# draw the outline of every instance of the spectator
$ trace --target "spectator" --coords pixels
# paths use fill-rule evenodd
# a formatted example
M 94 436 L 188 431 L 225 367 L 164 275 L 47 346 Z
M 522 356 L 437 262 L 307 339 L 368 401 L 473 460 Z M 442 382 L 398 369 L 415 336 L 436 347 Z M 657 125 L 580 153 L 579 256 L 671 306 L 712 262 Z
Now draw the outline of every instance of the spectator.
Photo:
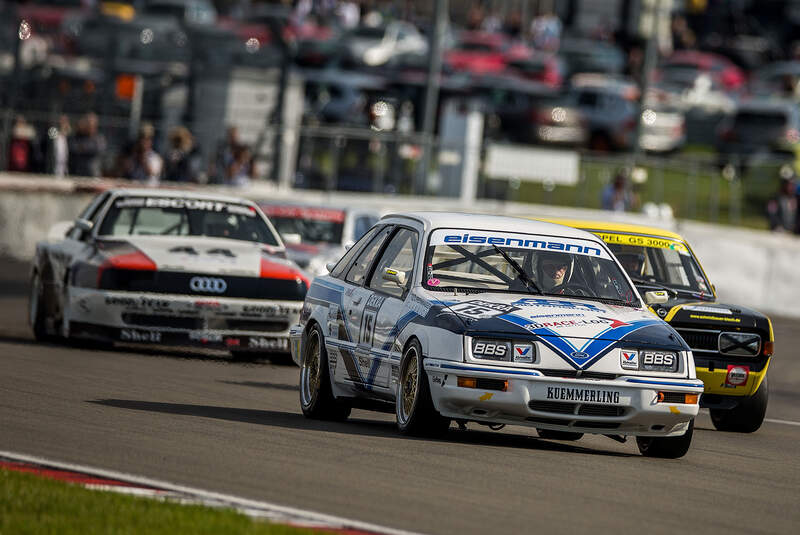
M 227 182 L 227 173 L 230 166 L 234 160 L 234 153 L 237 147 L 241 144 L 239 138 L 238 130 L 236 126 L 229 126 L 226 132 L 226 137 L 218 146 L 216 154 L 214 169 L 211 174 L 214 178 L 214 183 L 220 183 Z
M 133 152 L 129 164 L 127 178 L 140 182 L 144 182 L 148 185 L 153 186 L 158 185 L 163 169 L 163 159 L 153 148 L 154 128 L 149 124 L 144 124 L 133 147 Z
M 226 178 L 226 184 L 239 187 L 245 187 L 249 185 L 252 174 L 252 159 L 250 151 L 248 147 L 240 144 L 235 147 L 233 156 L 233 160 L 227 169 Z
M 559 50 L 562 28 L 562 24 L 558 16 L 551 14 L 545 14 L 534 18 L 531 22 L 530 27 L 530 31 L 534 48 L 553 52 Z
M 43 141 L 42 151 L 44 155 L 44 172 L 60 177 L 66 176 L 69 170 L 68 166 L 69 162 L 69 148 L 71 129 L 69 118 L 65 115 L 60 115 L 57 126 L 51 126 L 48 130 L 47 136 Z
M 769 226 L 772 231 L 796 233 L 800 232 L 800 228 L 798 225 L 798 204 L 797 187 L 795 181 L 790 178 L 782 178 L 780 184 L 778 194 L 767 202 L 767 214 Z
M 14 120 L 11 131 L 11 137 L 9 141 L 8 158 L 7 168 L 9 171 L 26 172 L 32 172 L 36 167 L 38 160 L 38 155 L 35 129 L 26 120 L 23 116 L 17 115 Z
M 628 186 L 624 173 L 619 172 L 611 183 L 607 184 L 602 191 L 601 203 L 603 209 L 621 212 L 629 211 L 635 208 L 638 203 L 638 199 Z
M 180 126 L 172 128 L 168 137 L 170 148 L 166 156 L 164 180 L 182 182 L 198 182 L 200 177 L 201 158 L 193 137 L 187 128 Z
M 76 135 L 72 137 L 68 150 L 70 155 L 70 175 L 100 177 L 102 170 L 102 156 L 106 150 L 106 141 L 103 135 L 98 132 L 98 119 L 95 113 L 89 113 L 78 119 Z

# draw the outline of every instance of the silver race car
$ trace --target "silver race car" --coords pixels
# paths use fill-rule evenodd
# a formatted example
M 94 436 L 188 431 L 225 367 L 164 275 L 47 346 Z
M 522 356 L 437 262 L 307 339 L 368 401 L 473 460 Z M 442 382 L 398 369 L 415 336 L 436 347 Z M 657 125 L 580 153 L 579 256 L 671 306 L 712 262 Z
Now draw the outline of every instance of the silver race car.
M 534 426 L 543 438 L 578 440 L 584 433 L 604 434 L 620 440 L 635 435 L 640 451 L 647 456 L 680 457 L 689 450 L 703 382 L 696 379 L 692 351 L 670 326 L 652 314 L 604 243 L 592 234 L 558 225 L 504 217 L 438 213 L 411 213 L 386 216 L 358 241 L 326 275 L 313 280 L 298 324 L 290 330 L 292 357 L 301 366 L 300 402 L 306 417 L 346 419 L 352 407 L 393 406 L 400 431 L 407 433 L 436 433 L 447 429 L 453 419 L 462 425 L 472 421 L 492 426 L 511 424 Z M 647 292 L 648 303 L 667 299 L 663 292 Z
M 285 258 L 285 248 L 273 226 L 254 203 L 237 198 L 196 194 L 192 192 L 118 189 L 102 193 L 93 200 L 72 224 L 57 224 L 55 234 L 59 239 L 39 242 L 33 263 L 29 318 L 36 339 L 78 339 L 112 342 L 207 346 L 228 349 L 237 357 L 258 353 L 288 352 L 288 329 L 296 323 L 309 283 L 303 271 Z

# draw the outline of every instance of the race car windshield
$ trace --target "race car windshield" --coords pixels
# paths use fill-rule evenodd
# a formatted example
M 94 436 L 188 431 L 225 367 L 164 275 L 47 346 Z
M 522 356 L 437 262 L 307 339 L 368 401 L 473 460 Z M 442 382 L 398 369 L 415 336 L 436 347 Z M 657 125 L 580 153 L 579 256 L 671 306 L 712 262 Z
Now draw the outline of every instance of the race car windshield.
M 630 285 L 618 265 L 603 247 L 593 241 L 581 239 L 513 233 L 477 231 L 466 231 L 462 229 L 438 229 L 432 233 L 427 251 L 423 285 L 430 290 L 457 290 L 495 292 L 536 293 L 538 289 L 545 295 L 573 295 L 632 304 L 639 302 L 635 291 Z M 522 277 L 513 264 L 523 269 L 527 277 Z
M 345 216 L 345 211 L 319 208 L 282 206 L 262 206 L 262 208 L 281 235 L 294 234 L 299 235 L 302 243 L 317 243 L 340 244 L 342 240 Z
M 650 284 L 671 289 L 699 294 L 698 297 L 713 296 L 710 284 L 696 260 L 686 246 L 682 242 L 664 239 L 611 234 L 600 236 L 608 243 L 609 247 L 633 281 L 638 284 Z M 641 245 L 633 245 L 631 243 L 644 243 Z
M 279 245 L 275 235 L 255 209 L 247 205 L 209 200 L 152 197 L 127 197 L 114 201 L 102 223 L 98 233 L 103 236 L 161 235 L 168 236 L 205 236 L 255 242 L 271 245 Z

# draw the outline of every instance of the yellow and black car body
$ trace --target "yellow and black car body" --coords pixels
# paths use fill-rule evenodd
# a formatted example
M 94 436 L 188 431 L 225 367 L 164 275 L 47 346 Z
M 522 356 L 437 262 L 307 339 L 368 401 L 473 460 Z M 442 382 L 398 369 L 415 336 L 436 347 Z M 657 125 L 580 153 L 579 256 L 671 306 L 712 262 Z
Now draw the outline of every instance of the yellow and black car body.
M 774 349 L 774 336 L 771 321 L 766 315 L 744 306 L 719 303 L 714 289 L 690 246 L 679 234 L 662 229 L 624 223 L 555 219 L 549 221 L 574 227 L 594 233 L 606 242 L 615 254 L 628 248 L 649 249 L 669 249 L 680 253 L 679 257 L 696 279 L 695 284 L 669 284 L 652 273 L 650 277 L 638 277 L 628 272 L 642 296 L 651 291 L 665 291 L 668 297 L 666 302 L 649 305 L 652 311 L 672 326 L 684 339 L 693 351 L 697 375 L 704 383 L 704 391 L 699 405 L 710 409 L 712 421 L 716 428 L 723 431 L 752 432 L 760 428 L 765 415 L 768 399 L 767 372 Z M 663 270 L 681 269 L 671 264 L 661 266 Z

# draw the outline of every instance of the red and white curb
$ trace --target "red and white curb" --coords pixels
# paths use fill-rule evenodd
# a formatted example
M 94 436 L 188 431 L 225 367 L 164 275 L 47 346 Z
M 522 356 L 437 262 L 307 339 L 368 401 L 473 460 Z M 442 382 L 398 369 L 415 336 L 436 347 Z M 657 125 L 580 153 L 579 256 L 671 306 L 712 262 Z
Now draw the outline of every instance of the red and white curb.
M 116 471 L 57 461 L 35 456 L 0 450 L 0 468 L 37 474 L 41 476 L 79 484 L 90 489 L 111 491 L 180 503 L 232 509 L 251 517 L 267 520 L 273 523 L 353 535 L 379 534 L 392 535 L 418 535 L 411 532 L 282 505 L 243 498 Z

